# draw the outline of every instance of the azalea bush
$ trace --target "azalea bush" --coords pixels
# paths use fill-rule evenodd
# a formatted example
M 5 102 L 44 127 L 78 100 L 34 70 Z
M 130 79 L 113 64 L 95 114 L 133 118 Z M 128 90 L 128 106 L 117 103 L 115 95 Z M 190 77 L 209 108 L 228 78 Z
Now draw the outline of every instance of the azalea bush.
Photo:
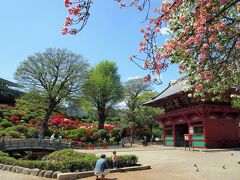
M 14 126 L 13 125 L 13 123 L 6 120 L 5 120 L 1 122 L 0 125 L 1 127 L 6 128 Z
M 38 137 L 38 134 L 42 131 L 42 127 L 43 119 L 37 111 L 31 112 L 22 110 L 24 109 L 18 110 L 17 108 L 5 106 L 0 106 L 0 131 L 8 136 L 12 136 L 15 138 L 34 138 Z M 60 135 L 64 138 L 83 141 L 84 142 L 89 142 L 98 141 L 101 136 L 98 132 L 97 128 L 98 128 L 97 124 L 91 123 L 86 123 L 88 120 L 83 120 L 76 116 L 75 117 L 64 115 L 65 114 L 56 113 L 51 116 L 49 125 L 49 129 L 47 133 L 50 137 L 54 132 L 56 135 Z M 104 131 L 106 135 L 113 129 L 117 127 L 117 125 L 105 124 L 104 128 L 106 129 Z M 98 121 L 90 120 L 93 122 L 97 122 Z

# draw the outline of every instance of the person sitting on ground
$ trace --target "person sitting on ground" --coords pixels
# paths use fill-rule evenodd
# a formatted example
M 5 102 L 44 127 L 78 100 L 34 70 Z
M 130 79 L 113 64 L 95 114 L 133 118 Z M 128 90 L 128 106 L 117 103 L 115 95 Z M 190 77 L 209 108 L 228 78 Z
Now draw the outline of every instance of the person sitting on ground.
M 117 164 L 118 158 L 116 154 L 116 151 L 113 151 L 112 160 L 114 170 L 115 169 L 117 169 Z
M 107 155 L 103 154 L 99 157 L 101 158 L 97 160 L 95 167 L 94 173 L 96 176 L 96 180 L 100 179 L 97 177 L 100 176 L 104 179 L 105 176 L 109 173 L 110 173 L 110 169 L 108 167 L 106 156 Z

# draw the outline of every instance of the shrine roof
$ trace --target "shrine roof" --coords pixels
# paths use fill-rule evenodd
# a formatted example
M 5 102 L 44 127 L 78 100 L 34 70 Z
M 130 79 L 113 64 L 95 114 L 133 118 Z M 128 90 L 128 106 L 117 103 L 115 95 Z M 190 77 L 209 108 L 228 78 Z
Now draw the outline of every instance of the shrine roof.
M 186 77 L 183 77 L 177 80 L 171 81 L 166 89 L 164 89 L 161 93 L 154 97 L 150 100 L 143 103 L 143 105 L 149 105 L 153 104 L 158 101 L 166 98 L 179 93 L 184 92 L 182 82 Z

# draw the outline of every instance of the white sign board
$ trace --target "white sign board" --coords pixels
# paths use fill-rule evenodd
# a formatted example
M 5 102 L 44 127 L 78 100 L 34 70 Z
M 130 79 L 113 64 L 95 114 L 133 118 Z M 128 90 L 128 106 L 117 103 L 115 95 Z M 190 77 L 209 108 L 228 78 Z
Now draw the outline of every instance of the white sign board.
M 189 134 L 193 134 L 194 132 L 193 126 L 189 126 Z

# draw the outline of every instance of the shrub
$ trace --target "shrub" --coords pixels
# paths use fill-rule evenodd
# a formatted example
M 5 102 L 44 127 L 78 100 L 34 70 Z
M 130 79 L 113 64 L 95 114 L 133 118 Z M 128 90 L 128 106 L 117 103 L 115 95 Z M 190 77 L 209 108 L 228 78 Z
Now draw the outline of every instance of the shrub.
M 86 129 L 80 128 L 78 129 L 70 130 L 66 132 L 68 137 L 74 139 L 80 138 L 83 137 L 86 131 Z
M 6 156 L 10 156 L 8 154 L 1 151 L 0 152 L 0 157 Z
M 97 132 L 94 132 L 92 136 L 94 140 L 97 140 L 100 136 L 101 135 Z
M 25 135 L 21 135 L 20 138 L 21 139 L 26 139 L 26 136 Z
M 105 138 L 108 133 L 108 131 L 104 129 L 100 129 L 99 131 L 98 129 L 98 134 L 99 132 L 100 136 L 102 139 Z
M 18 110 L 12 110 L 11 113 L 11 115 L 18 116 L 20 116 L 20 114 Z
M 18 125 L 14 128 L 16 128 L 16 130 L 22 133 L 27 133 L 28 129 L 23 125 Z
M 134 166 L 138 163 L 137 162 L 138 159 L 136 155 L 120 155 L 122 156 L 118 156 L 118 166 L 119 168 L 124 167 Z M 108 158 L 107 159 L 110 166 L 111 168 L 112 166 L 112 160 L 110 157 Z
M 116 137 L 111 137 L 109 140 L 110 143 L 112 143 L 116 142 Z
M 6 156 L 2 156 L 1 158 L 0 156 L 0 163 L 2 163 L 8 165 L 14 165 L 18 162 L 17 161 L 15 158 Z
M 155 137 L 159 137 L 159 139 L 162 135 L 162 129 L 160 128 L 154 128 L 152 131 L 152 132 Z
M 10 112 L 6 111 L 1 114 L 4 116 L 10 116 L 12 114 Z
M 20 119 L 24 121 L 27 122 L 30 120 L 26 117 L 23 117 Z
M 5 128 L 3 131 L 6 133 L 10 132 L 11 131 L 15 131 L 16 130 L 15 127 L 7 127 L 9 128 Z
M 111 133 L 112 137 L 118 137 L 120 133 L 121 129 L 119 128 L 116 128 L 112 129 Z
M 34 116 L 36 115 L 31 114 L 27 114 L 26 116 L 26 120 L 28 120 L 28 121 L 36 117 Z
M 39 134 L 39 130 L 35 129 L 37 128 L 30 127 L 26 135 L 28 138 L 37 138 Z
M 51 160 L 57 161 L 62 160 L 60 161 L 75 159 L 90 158 L 97 157 L 93 154 L 84 153 L 76 152 L 75 150 L 71 149 L 63 149 L 65 150 L 56 151 L 52 153 L 51 152 L 48 156 L 48 159 Z
M 13 125 L 13 123 L 6 120 L 5 120 L 1 122 L 0 125 L 1 126 L 5 128 L 14 126 Z
M 13 138 L 20 138 L 20 136 L 17 132 L 13 131 L 10 131 L 6 134 L 12 137 Z
M 6 136 L 6 133 L 4 131 L 0 131 L 0 136 Z

